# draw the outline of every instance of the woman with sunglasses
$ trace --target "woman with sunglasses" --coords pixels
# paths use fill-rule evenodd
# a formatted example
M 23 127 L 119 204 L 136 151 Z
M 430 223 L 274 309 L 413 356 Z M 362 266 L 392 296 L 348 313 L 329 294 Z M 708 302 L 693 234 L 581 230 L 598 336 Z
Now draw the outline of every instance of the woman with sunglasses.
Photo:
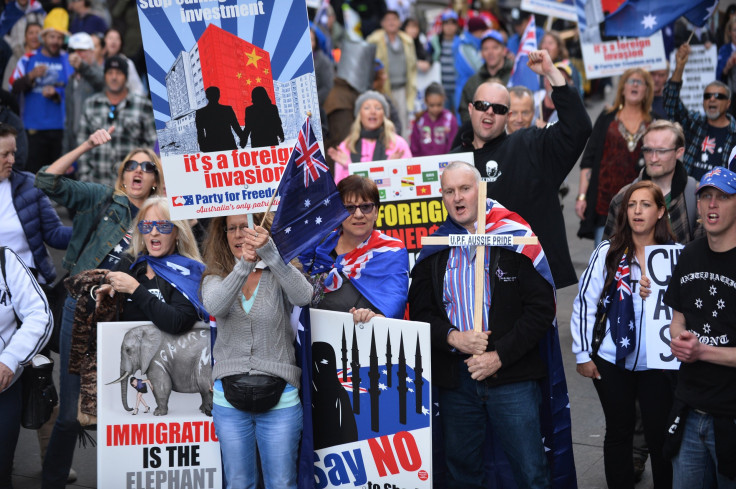
M 369 90 L 360 95 L 356 101 L 354 111 L 355 119 L 345 140 L 336 148 L 328 148 L 328 154 L 335 162 L 334 174 L 336 183 L 349 175 L 348 168 L 350 163 L 376 161 L 390 159 L 411 158 L 412 154 L 407 141 L 396 133 L 395 126 L 388 117 L 390 113 L 389 106 L 385 96 L 373 90 Z
M 596 121 L 580 164 L 579 190 L 575 206 L 576 215 L 582 220 L 577 236 L 594 240 L 596 246 L 601 242 L 611 199 L 622 187 L 635 179 L 644 164 L 641 153 L 642 137 L 653 116 L 651 112 L 654 93 L 653 83 L 650 73 L 640 68 L 632 68 L 625 71 L 619 81 L 615 99 L 612 107 L 604 109 Z
M 604 466 L 608 488 L 633 489 L 635 484 L 632 448 L 635 422 L 635 401 L 639 402 L 647 447 L 650 451 L 654 488 L 672 488 L 672 466 L 662 453 L 668 417 L 673 401 L 672 379 L 669 372 L 648 367 L 646 347 L 647 327 L 639 284 L 645 259 L 645 246 L 674 243 L 674 239 L 662 190 L 648 179 L 633 184 L 625 191 L 617 217 L 615 230 L 610 240 L 603 240 L 593 253 L 587 268 L 580 278 L 579 291 L 574 301 L 571 322 L 572 350 L 576 357 L 577 373 L 592 380 L 602 406 L 606 424 L 604 444 Z
M 379 191 L 373 180 L 356 175 L 352 175 L 338 182 L 337 189 L 349 214 L 342 224 L 313 249 L 302 254 L 299 259 L 315 284 L 316 293 L 311 305 L 316 308 L 353 313 L 355 323 L 368 321 L 376 315 L 400 319 L 404 317 L 409 281 L 409 272 L 408 254 L 403 243 L 374 229 L 378 217 Z
M 229 489 L 255 488 L 258 481 L 258 452 L 266 489 L 296 489 L 297 458 L 303 420 L 299 394 L 301 369 L 297 366 L 293 344 L 295 336 L 290 323 L 292 305 L 304 306 L 309 302 L 312 291 L 310 284 L 293 264 L 285 264 L 269 234 L 273 215 L 269 213 L 262 225 L 249 227 L 247 214 L 212 218 L 204 249 L 204 257 L 207 268 L 202 281 L 201 293 L 204 305 L 217 320 L 217 334 L 213 350 L 213 420 L 221 448 L 224 470 Z M 258 381 L 268 392 L 263 397 L 248 395 L 237 387 Z M 254 221 L 261 224 L 264 214 L 253 214 Z
M 95 183 L 76 181 L 65 176 L 72 163 L 85 153 L 111 140 L 110 134 L 114 128 L 97 130 L 83 143 L 48 166 L 40 169 L 36 176 L 35 185 L 60 205 L 77 210 L 73 220 L 72 237 L 61 264 L 73 275 L 86 270 L 115 268 L 129 245 L 133 221 L 147 197 L 157 194 L 160 183 L 161 166 L 158 158 L 152 150 L 141 148 L 131 151 L 119 166 L 115 188 Z M 68 373 L 70 350 L 76 300 L 68 296 L 64 305 L 60 336 L 60 403 L 59 414 L 48 446 L 43 468 L 43 487 L 64 489 L 71 464 L 76 440 L 81 428 L 77 420 L 77 404 L 80 386 L 80 377 Z
M 198 319 L 209 318 L 199 300 L 198 291 L 201 276 L 204 270 L 197 244 L 188 221 L 171 221 L 166 197 L 152 197 L 145 201 L 136 219 L 130 247 L 114 271 L 107 273 L 106 284 L 97 289 L 97 295 L 121 293 L 127 294 L 129 300 L 125 302 L 120 315 L 120 321 L 150 321 L 161 330 L 173 334 L 180 334 L 190 330 Z M 178 268 L 171 268 L 167 263 L 174 263 Z M 186 275 L 178 271 L 186 269 Z

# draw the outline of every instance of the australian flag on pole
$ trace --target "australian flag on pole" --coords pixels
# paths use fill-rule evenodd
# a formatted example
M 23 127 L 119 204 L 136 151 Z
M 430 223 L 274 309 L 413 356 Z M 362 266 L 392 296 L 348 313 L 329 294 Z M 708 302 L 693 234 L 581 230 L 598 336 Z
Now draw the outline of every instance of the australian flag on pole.
M 625 252 L 618 267 L 613 281 L 609 289 L 606 299 L 609 303 L 608 315 L 611 337 L 616 346 L 616 365 L 625 368 L 626 357 L 636 349 L 636 331 L 635 327 L 630 268 L 627 258 L 627 252 Z
M 698 27 L 704 26 L 717 7 L 718 0 L 626 0 L 619 8 L 605 18 L 605 35 L 610 36 L 647 37 L 683 16 L 694 25 Z
M 349 215 L 344 206 L 312 130 L 309 117 L 298 134 L 297 141 L 277 190 L 280 200 L 271 229 L 271 236 L 285 262 L 289 262 L 303 250 L 316 245 L 328 233 L 340 224 Z
M 527 64 L 529 60 L 528 53 L 537 49 L 536 28 L 534 15 L 532 15 L 522 37 L 519 50 L 516 55 L 512 72 L 507 86 L 525 86 L 533 92 L 540 90 L 539 75 L 532 71 Z

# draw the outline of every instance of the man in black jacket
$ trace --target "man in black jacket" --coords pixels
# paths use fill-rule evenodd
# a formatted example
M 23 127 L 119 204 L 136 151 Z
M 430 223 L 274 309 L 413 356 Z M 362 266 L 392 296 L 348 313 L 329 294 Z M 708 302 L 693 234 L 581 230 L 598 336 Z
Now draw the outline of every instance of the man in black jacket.
M 432 383 L 439 387 L 439 401 L 449 488 L 486 488 L 483 459 L 486 425 L 490 426 L 495 439 L 501 443 L 519 487 L 550 488 L 550 471 L 542 442 L 540 415 L 542 396 L 539 381 L 547 376 L 547 368 L 540 354 L 540 344 L 551 328 L 555 317 L 555 300 L 553 285 L 544 278 L 525 254 L 500 247 L 489 248 L 484 262 L 487 270 L 484 304 L 483 332 L 473 331 L 473 280 L 475 264 L 475 248 L 425 246 L 413 270 L 409 298 L 411 319 L 428 322 L 431 328 L 432 358 Z M 451 162 L 441 176 L 443 199 L 449 218 L 436 234 L 455 234 L 474 233 L 477 223 L 478 189 L 481 179 L 479 172 L 466 162 Z
M 517 131 L 510 135 L 505 132 L 510 102 L 508 90 L 500 84 L 487 82 L 479 86 L 469 107 L 473 130 L 461 135 L 461 145 L 452 152 L 473 151 L 476 165 L 488 187 L 488 196 L 521 215 L 536 232 L 547 255 L 556 287 L 560 288 L 578 283 L 567 245 L 564 221 L 558 198 L 558 190 L 582 152 L 593 127 L 581 99 L 574 88 L 567 85 L 563 74 L 554 65 L 546 50 L 529 53 L 531 69 L 548 79 L 552 87 L 552 97 L 559 116 L 559 122 L 543 129 L 532 127 Z

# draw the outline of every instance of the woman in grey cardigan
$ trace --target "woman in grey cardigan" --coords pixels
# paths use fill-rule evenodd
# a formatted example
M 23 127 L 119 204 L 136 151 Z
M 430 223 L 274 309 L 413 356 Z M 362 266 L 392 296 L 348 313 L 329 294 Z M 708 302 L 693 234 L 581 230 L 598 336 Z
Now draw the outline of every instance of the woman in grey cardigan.
M 259 453 L 266 488 L 296 488 L 296 476 L 298 449 L 302 426 L 302 409 L 299 398 L 300 370 L 297 366 L 293 344 L 294 334 L 290 324 L 292 305 L 304 306 L 311 300 L 312 286 L 293 265 L 284 263 L 269 235 L 272 214 L 263 226 L 247 227 L 247 215 L 216 217 L 211 223 L 204 251 L 204 260 L 207 267 L 202 283 L 202 296 L 205 307 L 217 320 L 217 335 L 213 349 L 214 365 L 213 419 L 220 443 L 228 489 L 255 488 L 258 481 L 256 445 Z M 255 214 L 254 221 L 261 222 L 263 214 Z

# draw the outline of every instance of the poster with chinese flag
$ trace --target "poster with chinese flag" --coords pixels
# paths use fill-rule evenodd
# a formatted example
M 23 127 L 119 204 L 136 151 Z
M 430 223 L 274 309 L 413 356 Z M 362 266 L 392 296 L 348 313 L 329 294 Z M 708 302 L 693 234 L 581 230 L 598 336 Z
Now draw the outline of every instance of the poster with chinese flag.
M 279 183 L 300 128 L 307 115 L 311 112 L 316 139 L 321 142 L 322 138 L 309 28 L 305 0 L 264 0 L 248 2 L 233 0 L 214 2 L 185 2 L 169 0 L 139 0 L 137 4 L 167 193 L 173 220 L 261 212 L 265 210 Z

